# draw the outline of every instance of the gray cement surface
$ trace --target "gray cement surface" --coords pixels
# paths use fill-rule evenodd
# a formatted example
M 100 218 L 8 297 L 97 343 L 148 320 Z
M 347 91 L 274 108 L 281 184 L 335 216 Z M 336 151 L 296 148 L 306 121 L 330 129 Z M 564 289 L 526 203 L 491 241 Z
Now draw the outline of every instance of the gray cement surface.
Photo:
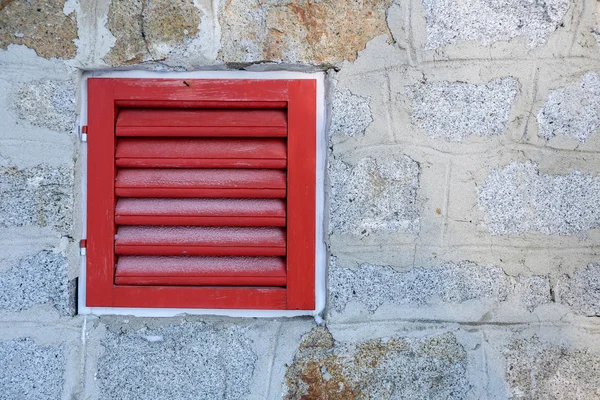
M 0 399 L 304 399 L 309 398 L 600 399 L 599 245 L 600 241 L 600 68 L 600 6 L 597 0 L 382 0 L 346 1 L 254 0 L 26 1 L 0 1 L 0 140 Z M 74 290 L 81 263 L 77 241 L 83 238 L 82 188 L 85 148 L 75 137 L 75 124 L 83 119 L 81 92 L 84 73 L 109 69 L 150 71 L 247 70 L 326 71 L 327 155 L 325 221 L 328 279 L 327 307 L 321 318 L 231 318 L 211 316 L 147 317 L 74 315 Z

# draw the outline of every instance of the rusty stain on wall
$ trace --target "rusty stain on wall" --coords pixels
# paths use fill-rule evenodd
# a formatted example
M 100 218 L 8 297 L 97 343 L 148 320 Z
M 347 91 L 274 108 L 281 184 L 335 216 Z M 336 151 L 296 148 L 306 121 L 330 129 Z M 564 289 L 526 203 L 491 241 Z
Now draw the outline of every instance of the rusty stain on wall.
M 354 61 L 359 51 L 365 48 L 367 42 L 376 36 L 383 34 L 389 35 L 385 13 L 391 2 L 387 0 L 369 0 L 361 2 L 362 7 L 357 7 L 355 2 L 348 2 L 344 0 L 322 1 L 299 1 L 291 3 L 284 7 L 273 7 L 269 12 L 267 21 L 269 32 L 265 46 L 265 59 L 279 59 L 293 54 L 299 50 L 299 61 L 309 61 L 316 64 L 337 63 L 345 60 Z M 299 49 L 291 48 L 290 43 L 297 44 Z
M 263 60 L 287 62 L 302 62 L 320 65 L 327 64 L 335 64 L 345 60 L 354 61 L 359 51 L 364 49 L 367 42 L 379 35 L 391 36 L 386 21 L 386 11 L 392 0 L 367 0 L 359 2 L 349 2 L 342 0 L 331 0 L 323 1 L 307 0 L 291 1 L 283 3 L 267 4 L 263 2 L 243 2 L 239 0 L 229 0 L 224 6 L 220 18 L 223 32 L 221 58 L 228 63 L 250 62 Z
M 453 334 L 449 333 L 418 339 L 398 337 L 386 338 L 377 338 L 355 343 L 336 343 L 326 327 L 317 327 L 303 337 L 293 362 L 288 368 L 285 378 L 288 390 L 285 398 L 289 400 L 330 399 L 342 400 L 359 399 L 416 398 L 411 396 L 417 393 L 424 398 L 461 398 L 470 389 L 466 377 L 466 353 Z

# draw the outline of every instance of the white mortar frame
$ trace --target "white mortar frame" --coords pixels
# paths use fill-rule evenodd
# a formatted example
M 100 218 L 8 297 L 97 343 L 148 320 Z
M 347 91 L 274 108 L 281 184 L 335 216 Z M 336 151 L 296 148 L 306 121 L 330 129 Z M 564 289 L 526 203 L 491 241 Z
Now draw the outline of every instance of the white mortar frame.
M 78 290 L 78 315 L 127 315 L 141 317 L 170 317 L 184 315 L 214 315 L 236 317 L 262 317 L 266 318 L 281 317 L 313 316 L 318 323 L 322 321 L 321 314 L 324 310 L 326 301 L 326 252 L 324 230 L 324 192 L 326 160 L 326 140 L 325 135 L 326 115 L 325 92 L 325 72 L 303 73 L 305 72 L 277 71 L 254 72 L 246 71 L 209 71 L 177 72 L 131 71 L 90 71 L 83 74 L 80 83 L 81 106 L 78 125 L 87 126 L 87 79 L 91 77 L 120 78 L 175 79 L 271 79 L 275 80 L 292 79 L 315 79 L 317 84 L 316 109 L 317 118 L 316 135 L 317 142 L 316 155 L 316 227 L 315 238 L 316 242 L 315 263 L 315 310 L 255 310 L 221 309 L 161 308 L 86 307 L 86 256 L 81 254 L 81 260 Z M 87 142 L 81 142 L 82 184 L 81 188 L 82 222 L 81 239 L 85 239 L 87 230 Z

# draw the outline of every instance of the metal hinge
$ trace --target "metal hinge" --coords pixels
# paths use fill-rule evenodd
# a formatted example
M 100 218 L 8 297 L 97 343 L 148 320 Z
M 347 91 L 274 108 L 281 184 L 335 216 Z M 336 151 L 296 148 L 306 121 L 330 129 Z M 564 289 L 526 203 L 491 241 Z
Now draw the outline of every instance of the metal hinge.
M 79 132 L 80 138 L 82 142 L 87 142 L 87 126 L 79 126 Z
M 82 239 L 81 241 L 80 239 L 80 254 L 81 256 L 85 256 L 86 255 L 87 241 L 86 239 Z

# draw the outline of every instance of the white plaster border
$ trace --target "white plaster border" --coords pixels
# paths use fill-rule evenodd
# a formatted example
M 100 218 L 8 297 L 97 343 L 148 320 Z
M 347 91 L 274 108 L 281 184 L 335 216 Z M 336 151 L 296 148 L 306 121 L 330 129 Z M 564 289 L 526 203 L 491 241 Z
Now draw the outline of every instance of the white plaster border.
M 107 315 L 129 315 L 141 317 L 171 317 L 181 315 L 215 315 L 235 317 L 263 317 L 267 318 L 280 317 L 314 316 L 317 323 L 321 323 L 321 314 L 325 308 L 326 298 L 326 252 L 324 232 L 324 197 L 326 145 L 325 131 L 326 117 L 325 90 L 325 72 L 314 72 L 310 73 L 286 71 L 269 71 L 261 72 L 237 71 L 157 72 L 153 71 L 91 71 L 83 74 L 80 84 L 81 105 L 79 120 L 79 126 L 87 125 L 87 78 L 94 77 L 127 78 L 204 79 L 315 79 L 317 84 L 317 112 L 316 187 L 316 215 L 315 310 L 249 310 L 225 309 L 156 308 L 86 307 L 86 257 L 81 255 L 81 261 L 78 291 L 78 314 Z M 81 193 L 82 215 L 82 238 L 87 237 L 87 142 L 81 142 L 82 182 Z

